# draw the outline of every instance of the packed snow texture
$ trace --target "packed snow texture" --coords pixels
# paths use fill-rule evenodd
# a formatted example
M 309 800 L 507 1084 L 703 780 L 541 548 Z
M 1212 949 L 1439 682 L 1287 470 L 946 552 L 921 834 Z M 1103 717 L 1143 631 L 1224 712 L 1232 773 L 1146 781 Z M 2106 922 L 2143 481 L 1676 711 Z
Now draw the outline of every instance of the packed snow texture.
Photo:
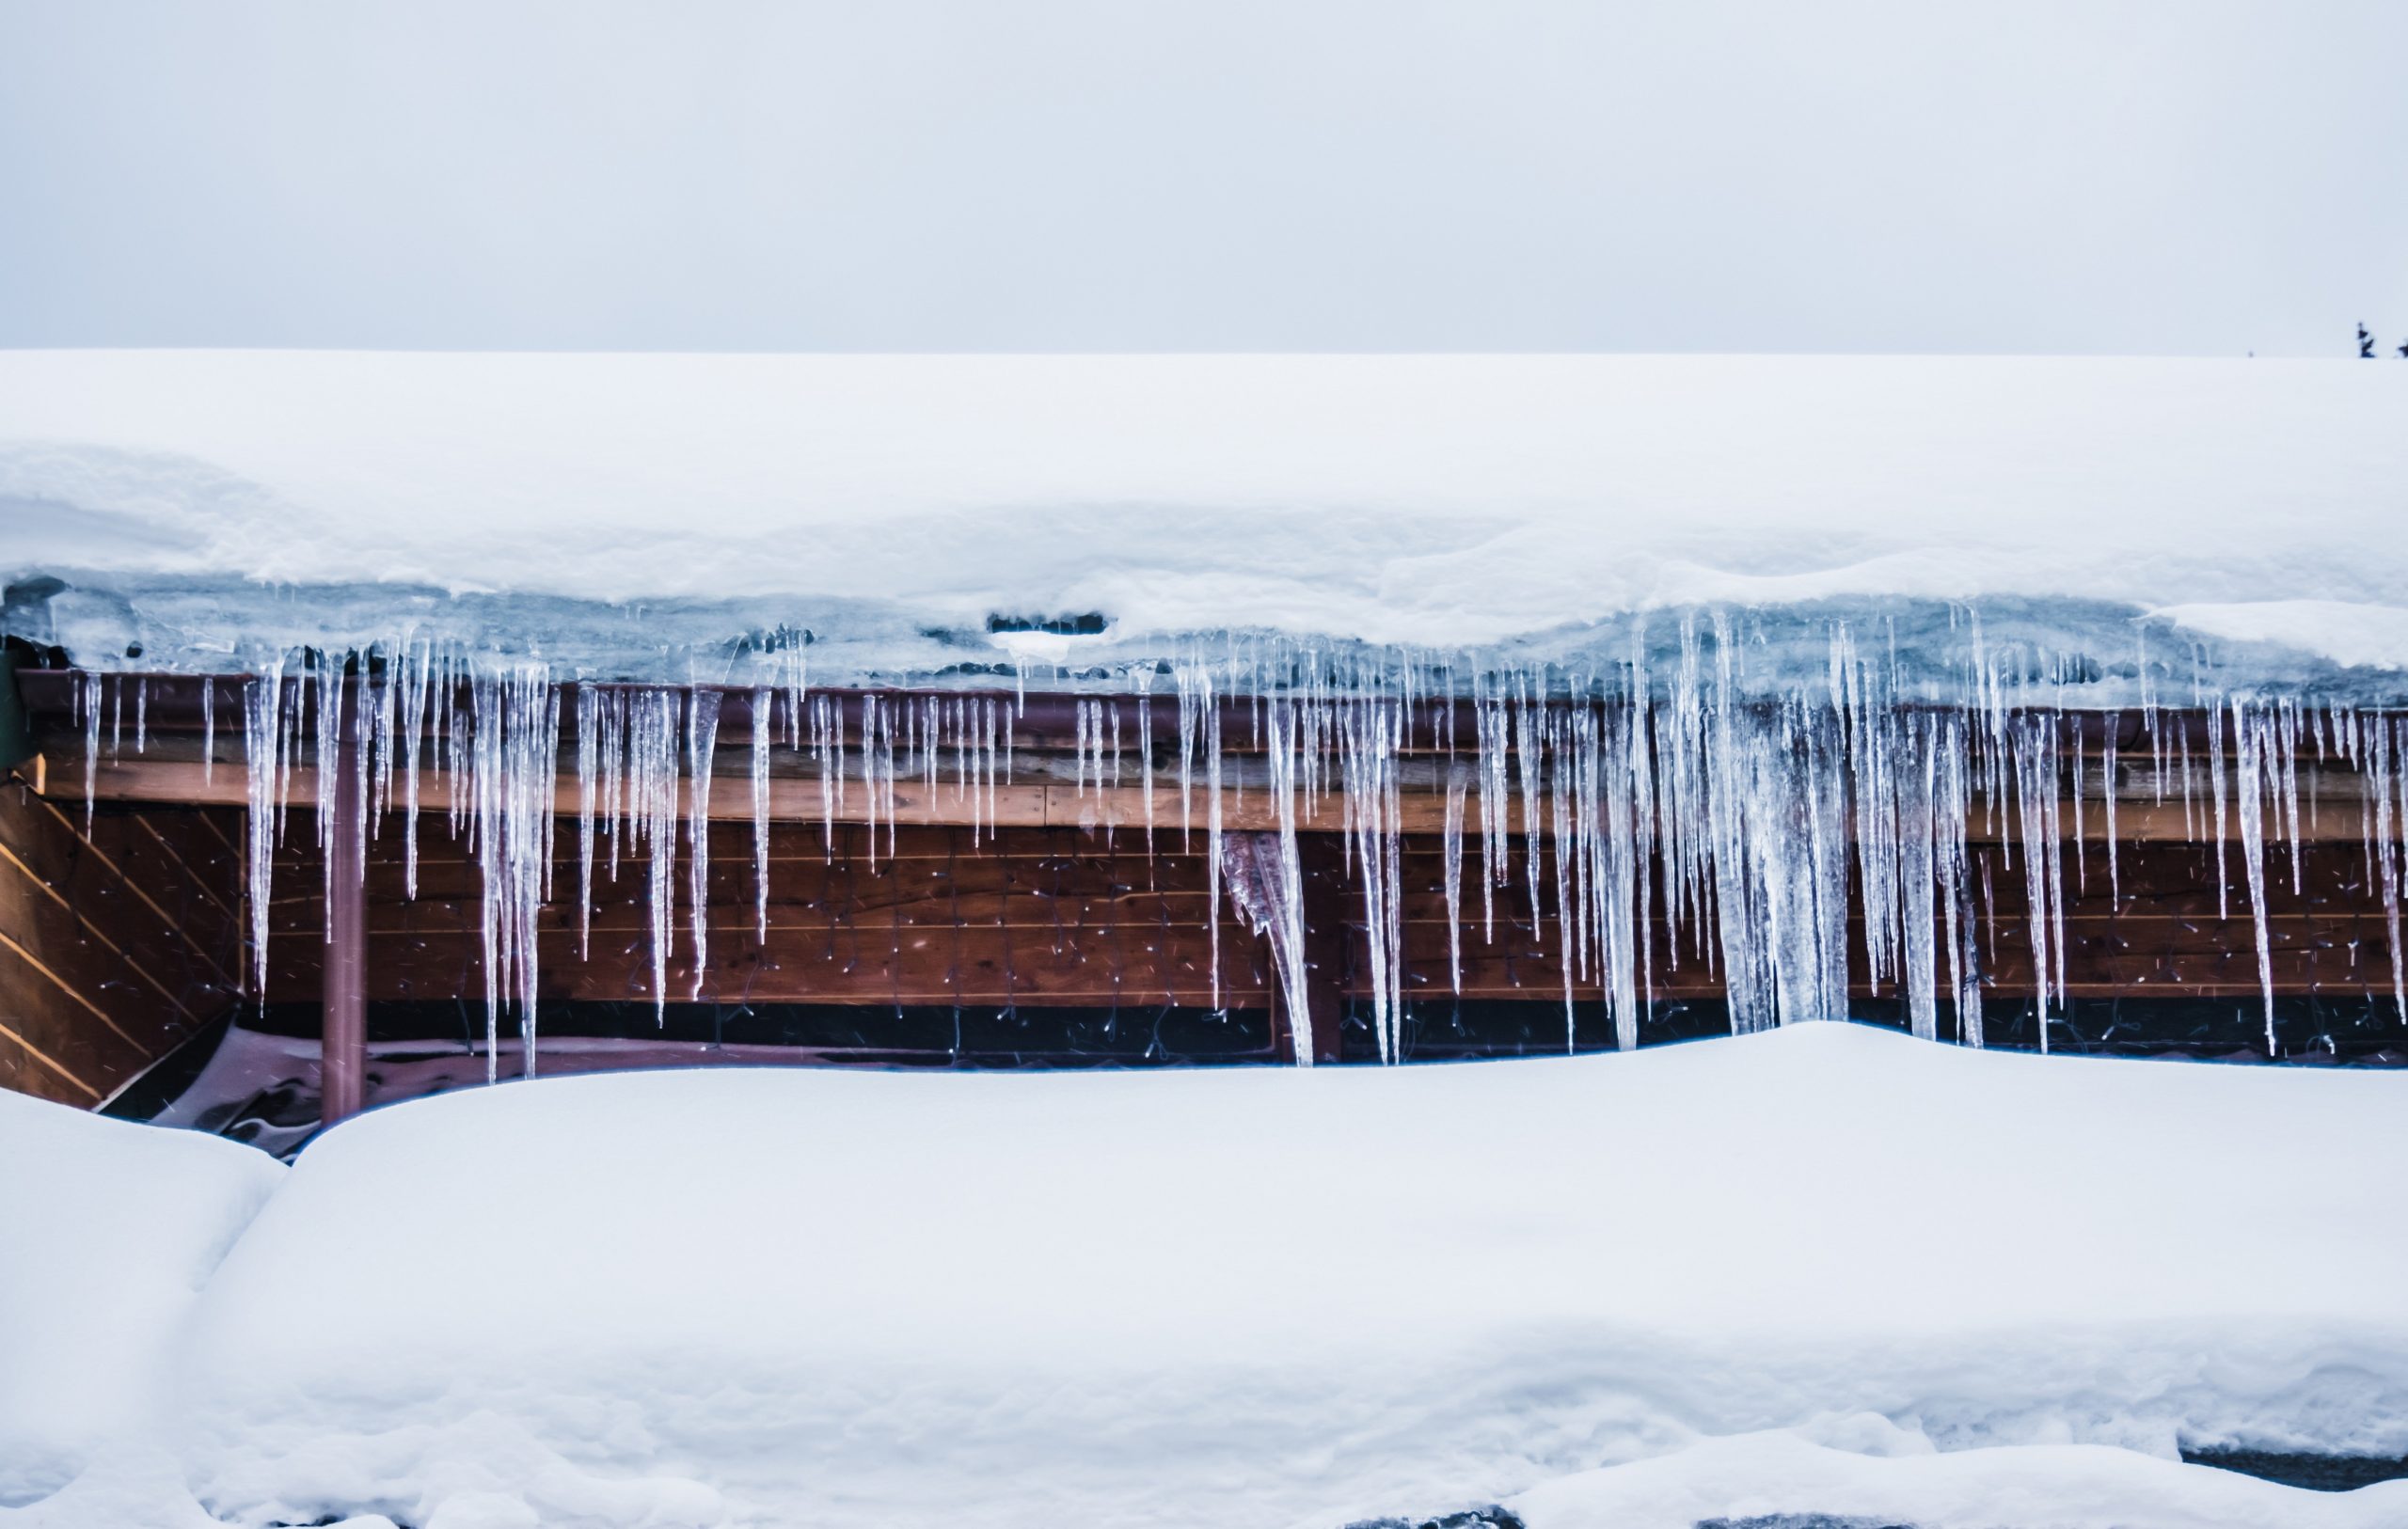
M 827 675 L 958 664 L 948 633 L 982 633 L 990 614 L 1102 613 L 1124 657 L 1169 635 L 1244 629 L 1433 649 L 1487 648 L 1664 608 L 1751 608 L 2052 609 L 2070 644 L 2121 656 L 2134 617 L 2168 607 L 2200 611 L 2201 630 L 2344 665 L 2408 665 L 2400 590 L 2408 587 L 2408 372 L 2334 362 L 2030 358 L 1518 356 L 822 356 L 24 352 L 0 355 L 0 505 L 13 523 L 0 573 L 21 588 L 9 624 L 103 665 L 136 639 L 153 667 L 228 667 L 258 645 L 354 647 L 404 624 L 624 677 L 657 678 L 746 632 L 791 623 L 838 644 Z M 1040 657 L 1087 650 L 1076 640 L 1018 644 Z
M 286 1174 L 283 1166 L 261 1153 L 213 1137 L 147 1127 L 89 1115 L 0 1089 L 0 1505 L 48 1492 L 67 1480 L 90 1449 L 149 1421 L 163 1407 L 162 1384 L 199 1293 L 237 1236 Z
M 1867 1418 L 1841 1448 L 1827 1447 L 1798 1431 L 1767 1432 L 1710 1440 L 1673 1455 L 1574 1475 L 1535 1489 L 1511 1504 L 1529 1529 L 1691 1529 L 1703 1521 L 1754 1521 L 1766 1529 L 1803 1529 L 1798 1505 L 1811 1504 L 1822 1529 L 1973 1526 L 1995 1529 L 2386 1529 L 2408 1521 L 2408 1481 L 2392 1481 L 2348 1493 L 2317 1493 L 2098 1445 L 2045 1444 L 1933 1453 L 1920 1437 L 1885 1434 L 1879 1418 Z
M 1929 1524 L 2095 1522 L 2096 1516 L 1966 1517 L 1982 1483 L 2035 1473 L 2070 1505 L 2089 1479 L 2121 1481 L 2122 1523 L 2376 1523 L 2401 1488 L 2336 1501 L 2172 1462 L 2178 1443 L 2408 1454 L 2408 1224 L 2387 1211 L 2385 1170 L 2408 1146 L 2395 1077 L 1980 1054 L 1851 1026 L 1812 1026 L 1631 1054 L 1432 1068 L 978 1075 L 744 1070 L 546 1079 L 372 1111 L 311 1144 L 217 1270 L 190 1318 L 175 1425 L 161 1425 L 202 1505 L 245 1524 L 376 1511 L 406 1523 L 1122 1525 L 1320 1524 L 1529 1496 L 1532 1525 L 1674 1521 L 1664 1508 L 1904 1511 Z M 58 1256 L 40 1239 L 8 1244 L 15 1266 Z M 2036 1443 L 2046 1456 L 1921 1455 Z M 2067 1450 L 2078 1443 L 2139 1449 L 2153 1462 Z M 1658 1505 L 1622 1519 L 1586 1503 Z

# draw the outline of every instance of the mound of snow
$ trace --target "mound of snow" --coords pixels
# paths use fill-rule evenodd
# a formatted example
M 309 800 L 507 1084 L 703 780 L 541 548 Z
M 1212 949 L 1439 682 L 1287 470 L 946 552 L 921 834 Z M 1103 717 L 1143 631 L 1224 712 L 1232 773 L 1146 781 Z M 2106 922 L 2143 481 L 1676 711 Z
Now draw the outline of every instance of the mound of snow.
M 1530 1529 L 1687 1529 L 1709 1520 L 1799 1524 L 1809 1511 L 1835 1529 L 1899 1525 L 1926 1529 L 2387 1529 L 2408 1521 L 2408 1481 L 2393 1481 L 2346 1493 L 2319 1493 L 2123 1450 L 2086 1445 L 2031 1445 L 1888 1458 L 1824 1447 L 1789 1433 L 1765 1433 L 1708 1441 L 1674 1455 L 1576 1475 L 1535 1489 L 1511 1504 Z
M 1675 1451 L 1704 1437 L 1798 1427 L 1841 1442 L 1870 1413 L 1883 1449 L 2103 1442 L 2172 1457 L 2178 1441 L 2408 1453 L 2408 1223 L 2389 1210 L 2383 1174 L 2408 1147 L 2400 1078 L 1962 1052 L 1852 1026 L 1811 1026 L 1610 1057 L 1444 1067 L 1048 1075 L 713 1071 L 560 1079 L 441 1096 L 370 1112 L 311 1144 L 212 1283 L 194 1323 L 191 1463 L 201 1502 L 245 1523 L 371 1510 L 426 1524 L 452 1502 L 602 1524 L 1279 1524 L 1495 1501 L 1559 1476 Z
M 72 1475 L 96 1447 L 112 1446 L 158 1424 L 175 1346 L 209 1275 L 285 1174 L 283 1166 L 253 1149 L 215 1138 L 117 1122 L 0 1089 L 0 1505 L 47 1493 Z

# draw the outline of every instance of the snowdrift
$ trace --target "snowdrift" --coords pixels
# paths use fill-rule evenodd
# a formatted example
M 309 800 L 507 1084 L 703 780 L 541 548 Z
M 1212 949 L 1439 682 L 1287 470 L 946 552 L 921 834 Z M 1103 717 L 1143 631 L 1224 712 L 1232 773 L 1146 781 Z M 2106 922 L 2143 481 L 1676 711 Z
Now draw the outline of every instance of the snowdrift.
M 1536 1529 L 1752 1502 L 1831 1511 L 1838 1479 L 1874 1512 L 1968 1502 L 2033 1458 L 1954 1453 L 1994 1445 L 2124 1445 L 2162 1458 L 2083 1466 L 2128 1481 L 2126 1522 L 2240 1522 L 2268 1503 L 2308 1502 L 2298 1523 L 2375 1523 L 2314 1495 L 2171 1462 L 2178 1443 L 2408 1453 L 2408 1233 L 2382 1188 L 2408 1141 L 2396 1077 L 1976 1054 L 1846 1025 L 1808 1024 L 1753 1036 L 1591 1059 L 1415 1068 L 1027 1076 L 715 1071 L 549 1080 L 428 1099 L 356 1118 L 309 1146 L 213 1278 L 189 1323 L 182 1456 L 199 1503 L 245 1524 L 378 1510 L 406 1521 L 637 1524 L 1290 1524 L 1446 1507 L 1526 1492 Z M 1700 1441 L 1768 1431 L 1779 1437 L 1680 1465 Z M 2138 1511 L 2212 1499 L 2226 1517 Z M 11 1245 L 19 1281 L 43 1245 Z M 2397 1485 L 2346 1499 L 2399 1505 Z
M 1516 1498 L 1511 1505 L 1531 1529 L 1691 1529 L 1703 1521 L 1782 1527 L 1800 1521 L 1773 1518 L 1809 1502 L 1833 1529 L 1896 1524 L 2044 1526 L 2048 1529 L 2126 1529 L 2137 1525 L 2179 1525 L 2183 1529 L 2383 1529 L 2408 1521 L 2408 1482 L 2389 1482 L 2344 1493 L 2316 1493 L 2100 1446 L 2046 1444 L 1933 1454 L 1909 1447 L 1900 1456 L 1821 1446 L 1790 1433 L 1764 1433 L 1710 1441 L 1671 1456 L 1564 1478 Z
M 68 1479 L 91 1450 L 160 1422 L 173 1353 L 204 1285 L 238 1235 L 285 1175 L 284 1166 L 256 1150 L 211 1137 L 119 1123 L 0 1089 L 0 1505 L 46 1494 Z
M 2281 663 L 2397 669 L 2407 662 L 2408 370 L 2320 362 L 2031 358 L 1519 356 L 751 356 L 27 352 L 0 355 L 0 510 L 20 524 L 1 554 L 10 631 L 66 646 L 79 665 L 221 670 L 290 646 L 361 647 L 402 627 L 558 661 L 570 673 L 684 681 L 724 662 L 728 643 L 781 625 L 811 630 L 824 678 L 945 670 L 990 657 L 989 617 L 1100 615 L 1101 638 L 1037 649 L 1086 661 L 1158 654 L 1174 635 L 1245 631 L 1453 651 L 1541 641 L 1625 653 L 1590 627 L 1674 608 L 1884 612 L 1913 640 L 1976 603 L 1999 624 L 2032 619 L 2078 658 L 2129 660 L 2137 615 Z

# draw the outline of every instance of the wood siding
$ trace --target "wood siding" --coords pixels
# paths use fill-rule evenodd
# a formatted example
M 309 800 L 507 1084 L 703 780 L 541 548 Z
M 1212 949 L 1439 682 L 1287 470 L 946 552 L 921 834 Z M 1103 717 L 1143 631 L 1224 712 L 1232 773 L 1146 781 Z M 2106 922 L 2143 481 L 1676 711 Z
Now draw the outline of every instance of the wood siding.
M 97 810 L 90 822 L 13 780 L 0 785 L 0 1085 L 76 1106 L 90 1107 L 218 1015 L 237 996 L 241 950 L 239 814 L 223 809 L 166 808 Z
M 667 985 L 671 1001 L 895 1004 L 1214 1004 L 1203 835 L 1184 853 L 1176 833 L 1160 834 L 1150 858 L 1143 832 L 1085 833 L 1071 829 L 1005 829 L 998 838 L 958 828 L 880 828 L 874 859 L 866 827 L 838 825 L 832 856 L 817 825 L 772 825 L 768 940 L 757 937 L 752 827 L 713 824 L 707 881 L 709 944 L 697 992 L 684 843 L 680 843 Z M 481 994 L 480 873 L 436 815 L 421 818 L 418 901 L 405 901 L 398 819 L 370 846 L 368 991 L 371 1001 Z M 538 917 L 542 996 L 548 1000 L 635 1001 L 652 998 L 648 864 L 623 854 L 613 878 L 605 847 L 597 846 L 589 956 L 579 959 L 575 823 L 567 821 L 553 867 L 553 899 Z M 270 1001 L 316 1001 L 323 947 L 323 864 L 307 826 L 279 856 L 270 912 Z M 1272 982 L 1267 949 L 1223 898 L 1219 929 L 1219 1006 L 1268 1007 Z

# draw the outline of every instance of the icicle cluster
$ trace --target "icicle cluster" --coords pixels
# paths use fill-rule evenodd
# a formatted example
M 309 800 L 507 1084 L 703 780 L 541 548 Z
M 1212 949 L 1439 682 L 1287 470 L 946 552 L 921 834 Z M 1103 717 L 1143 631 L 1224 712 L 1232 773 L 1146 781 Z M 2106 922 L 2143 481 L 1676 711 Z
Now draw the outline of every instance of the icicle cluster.
M 1152 851 L 1157 793 L 1176 792 L 1179 834 L 1204 838 L 1215 977 L 1223 891 L 1268 941 L 1291 1012 L 1306 1012 L 1300 827 L 1332 804 L 1367 939 L 1370 1019 L 1383 1059 L 1402 1055 L 1407 797 L 1441 802 L 1450 980 L 1460 992 L 1465 943 L 1495 939 L 1499 913 L 1558 932 L 1567 1048 L 1577 1044 L 1576 992 L 1599 993 L 1617 1047 L 1634 1046 L 1663 970 L 1692 966 L 1721 980 L 1735 1031 L 1846 1014 L 1852 986 L 1902 994 L 1914 1033 L 1936 1037 L 1946 1002 L 1962 1041 L 1983 1043 L 1983 925 L 1995 920 L 1991 872 L 2021 876 L 2042 1047 L 2067 998 L 2066 883 L 2087 887 L 2092 851 L 2065 814 L 2104 813 L 2103 872 L 2117 897 L 2116 809 L 2178 797 L 2188 836 L 2214 843 L 2221 897 L 2227 833 L 2240 850 L 2272 1048 L 2275 1034 L 2266 885 L 2285 856 L 2299 886 L 2304 761 L 2346 764 L 2363 785 L 2367 873 L 2383 898 L 2397 974 L 2408 828 L 2408 721 L 2390 712 L 2196 689 L 2183 714 L 2162 708 L 2144 660 L 2140 705 L 2112 713 L 2062 704 L 2075 677 L 1971 626 L 1965 683 L 1948 696 L 1907 684 L 1897 655 L 1832 630 L 1826 670 L 1808 681 L 1750 679 L 1746 634 L 1715 618 L 1681 622 L 1676 642 L 1588 668 L 1318 651 L 1291 641 L 1230 639 L 1101 681 L 1089 676 L 1071 704 L 1069 783 L 1082 803 L 1136 788 Z M 318 837 L 379 834 L 396 817 L 412 897 L 421 796 L 436 792 L 481 872 L 489 1064 L 505 1013 L 515 1013 L 531 1072 L 539 993 L 538 912 L 550 901 L 555 825 L 575 814 L 578 950 L 589 949 L 595 868 L 642 863 L 648 886 L 650 993 L 663 1005 L 681 942 L 689 998 L 708 985 L 708 822 L 715 813 L 751 817 L 755 933 L 768 931 L 771 817 L 820 817 L 832 855 L 838 821 L 866 823 L 868 854 L 894 854 L 902 801 L 939 802 L 991 838 L 1023 725 L 1022 695 L 813 691 L 799 665 L 744 689 L 578 685 L 569 710 L 575 801 L 560 789 L 564 689 L 541 663 L 480 658 L 405 638 L 363 655 L 269 655 L 244 692 L 253 971 L 264 990 L 269 880 L 298 779 L 354 767 L 366 784 L 356 821 L 332 822 L 333 793 L 315 793 Z M 126 684 L 89 676 L 80 695 L 88 794 L 107 713 L 111 750 L 121 745 Z M 721 717 L 730 697 L 745 703 L 748 791 L 713 792 Z M 1275 830 L 1226 833 L 1227 805 L 1266 792 Z M 1154 699 L 1176 700 L 1176 732 L 1154 736 Z M 135 685 L 134 747 L 147 745 L 147 693 Z

